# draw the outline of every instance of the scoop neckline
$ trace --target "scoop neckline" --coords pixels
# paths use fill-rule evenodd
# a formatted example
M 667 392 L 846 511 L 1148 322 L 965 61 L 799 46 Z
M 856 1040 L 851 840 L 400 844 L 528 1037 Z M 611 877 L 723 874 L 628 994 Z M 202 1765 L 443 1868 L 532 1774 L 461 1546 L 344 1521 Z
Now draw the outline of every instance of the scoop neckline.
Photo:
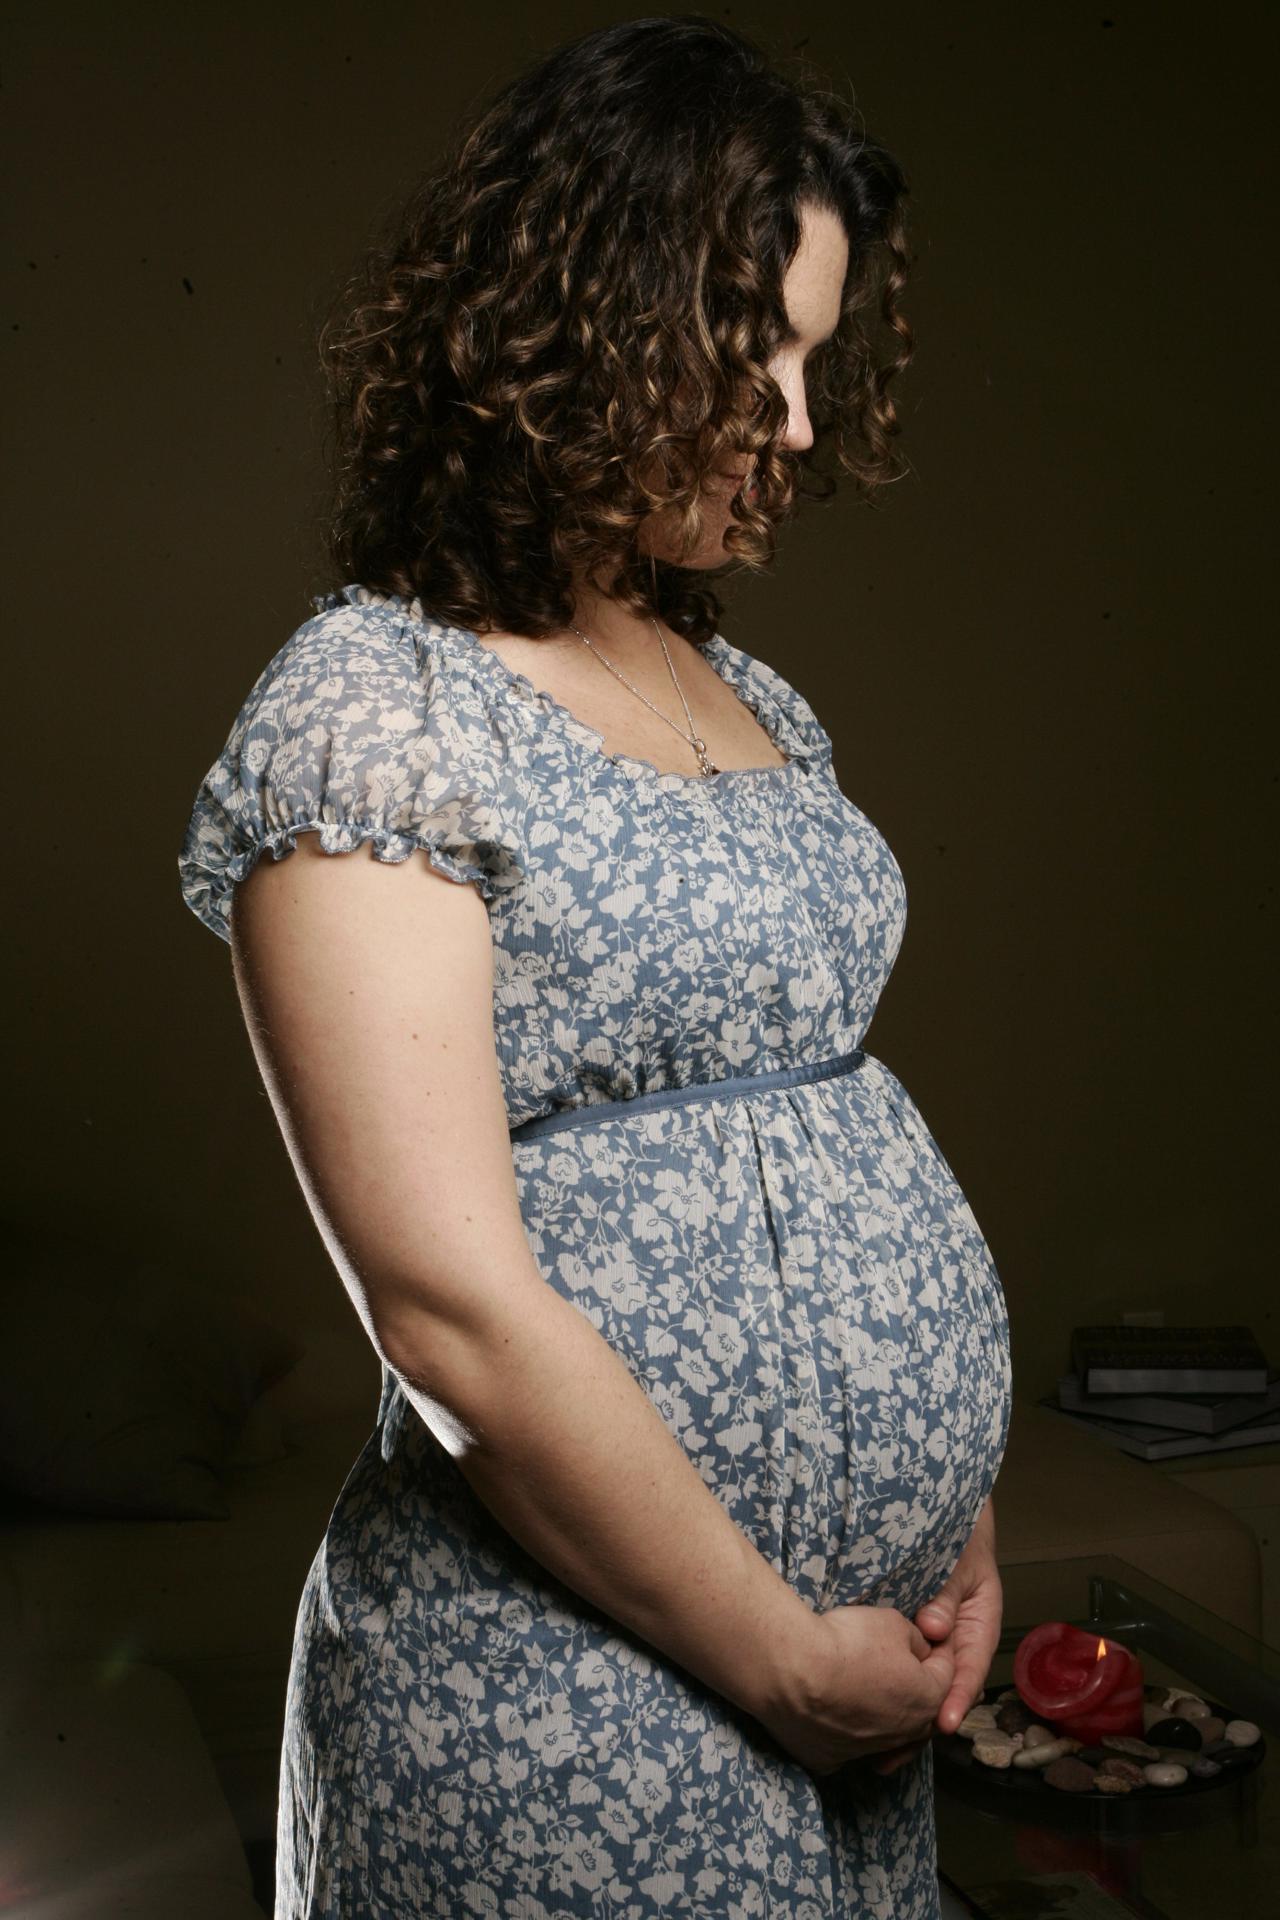
M 491 675 L 497 686 L 539 707 L 597 760 L 642 783 L 665 789 L 707 791 L 736 780 L 757 781 L 806 773 L 813 751 L 776 701 L 764 690 L 747 684 L 746 674 L 739 662 L 740 651 L 716 630 L 698 649 L 764 731 L 767 737 L 786 757 L 781 764 L 720 769 L 713 776 L 660 769 L 639 756 L 606 751 L 603 733 L 578 717 L 556 697 L 507 664 L 471 630 L 428 617 L 420 602 L 354 584 L 344 587 L 341 594 L 350 604 L 397 605 L 413 624 L 462 639 L 466 658 Z

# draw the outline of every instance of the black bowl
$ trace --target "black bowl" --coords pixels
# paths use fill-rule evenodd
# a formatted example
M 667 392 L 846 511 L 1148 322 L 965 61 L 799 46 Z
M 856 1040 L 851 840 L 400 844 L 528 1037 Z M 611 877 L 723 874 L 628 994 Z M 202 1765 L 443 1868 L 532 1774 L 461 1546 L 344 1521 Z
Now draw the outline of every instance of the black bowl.
M 1242 1759 L 1212 1778 L 1202 1779 L 1190 1774 L 1180 1786 L 1164 1788 L 1150 1786 L 1117 1795 L 1092 1788 L 1073 1793 L 1048 1786 L 1040 1769 L 990 1768 L 973 1759 L 973 1740 L 935 1732 L 932 1743 L 937 1786 L 992 1814 L 1034 1823 L 1104 1826 L 1111 1830 L 1184 1826 L 1200 1817 L 1213 1818 L 1235 1802 L 1227 1790 L 1250 1784 L 1267 1751 L 1265 1736 L 1241 1751 Z M 1240 1716 L 1219 1702 L 1205 1700 L 1211 1711 L 1227 1722 Z M 994 1705 L 1006 1685 L 986 1687 L 980 1702 Z

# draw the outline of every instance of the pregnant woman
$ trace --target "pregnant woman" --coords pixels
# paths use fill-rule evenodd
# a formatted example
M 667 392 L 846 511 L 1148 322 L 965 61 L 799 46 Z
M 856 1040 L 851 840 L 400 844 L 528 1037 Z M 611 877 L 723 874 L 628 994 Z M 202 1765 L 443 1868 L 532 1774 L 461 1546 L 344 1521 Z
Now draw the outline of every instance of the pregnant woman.
M 865 496 L 890 477 L 888 378 L 905 364 L 903 176 L 838 97 L 787 80 L 736 32 L 699 15 L 616 25 L 551 53 L 466 126 L 328 325 L 340 450 L 330 587 L 261 671 L 198 793 L 179 860 L 185 904 L 229 945 L 256 1060 L 318 1228 L 383 1365 L 376 1426 L 340 1490 L 300 1598 L 282 1744 L 276 1920 L 657 1920 L 932 1920 L 938 1910 L 929 1733 L 954 1727 L 983 1684 L 1000 1623 L 991 1498 L 1009 1423 L 1008 1331 L 1001 1285 L 974 1216 L 910 1095 L 862 1043 L 905 931 L 904 879 L 883 837 L 836 783 L 830 736 L 789 678 L 718 631 L 717 569 L 763 571 L 821 445 Z M 780 602 L 770 626 L 778 660 L 805 642 Z

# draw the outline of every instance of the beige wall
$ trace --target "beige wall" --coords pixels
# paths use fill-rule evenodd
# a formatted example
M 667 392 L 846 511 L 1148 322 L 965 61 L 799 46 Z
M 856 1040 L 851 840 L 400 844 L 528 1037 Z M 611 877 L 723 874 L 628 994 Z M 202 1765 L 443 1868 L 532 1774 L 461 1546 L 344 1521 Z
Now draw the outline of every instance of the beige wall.
M 749 31 L 787 31 L 838 83 L 843 72 L 913 180 L 918 263 L 907 306 L 921 345 L 900 397 L 913 469 L 876 515 L 839 503 L 788 530 L 775 577 L 736 588 L 725 630 L 808 692 L 835 736 L 841 784 L 890 839 L 909 885 L 909 931 L 868 1043 L 911 1088 L 987 1233 L 1010 1298 L 1020 1387 L 1041 1392 L 1060 1370 L 1071 1323 L 1159 1304 L 1173 1317 L 1250 1320 L 1280 1358 L 1267 1266 L 1274 1264 L 1270 999 L 1262 981 L 1273 917 L 1274 684 L 1262 636 L 1274 521 L 1274 253 L 1264 240 L 1272 62 L 1262 8 L 1092 7 L 926 4 L 904 9 L 760 7 L 731 17 Z M 2 1212 L 75 1223 L 154 1257 L 218 1266 L 298 1319 L 363 1336 L 311 1224 L 250 1057 L 224 948 L 181 907 L 174 864 L 194 791 L 257 672 L 309 610 L 322 483 L 313 319 L 369 223 L 429 158 L 445 123 L 540 46 L 615 16 L 611 8 L 428 7 L 311 0 L 305 8 L 24 5 L 9 10 L 11 471 L 8 494 L 10 994 L 18 1034 Z

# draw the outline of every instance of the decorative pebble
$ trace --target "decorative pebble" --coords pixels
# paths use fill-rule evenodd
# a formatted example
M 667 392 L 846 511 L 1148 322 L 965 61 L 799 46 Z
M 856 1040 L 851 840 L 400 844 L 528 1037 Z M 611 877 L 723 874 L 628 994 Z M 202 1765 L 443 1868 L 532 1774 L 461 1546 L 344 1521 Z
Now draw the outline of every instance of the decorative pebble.
M 1253 1763 L 1253 1756 L 1249 1749 L 1238 1747 L 1224 1741 L 1219 1749 L 1212 1754 L 1203 1756 L 1212 1759 L 1218 1766 L 1221 1771 L 1234 1771 L 1246 1769 Z
M 1108 1757 L 1108 1750 L 1100 1745 L 1088 1745 L 1077 1748 L 1080 1759 L 1085 1763 L 1096 1767 L 1102 1764 Z
M 1097 1777 L 1094 1769 L 1072 1756 L 1065 1756 L 1053 1762 L 1045 1769 L 1044 1778 L 1047 1784 L 1061 1791 L 1079 1792 L 1091 1790 Z
M 1163 1690 L 1163 1699 L 1166 1713 L 1175 1711 L 1179 1702 L 1186 1701 L 1192 1701 L 1199 1705 L 1208 1705 L 1199 1697 L 1176 1688 Z
M 997 1708 L 1010 1702 L 1021 1700 L 1016 1687 L 1009 1687 L 1002 1690 L 997 1694 L 995 1704 Z
M 1183 1695 L 1174 1701 L 1171 1710 L 1174 1715 L 1189 1720 L 1203 1720 L 1211 1716 L 1211 1709 L 1205 1701 L 1195 1696 Z
M 1133 1784 L 1127 1778 L 1114 1774 L 1100 1772 L 1095 1776 L 1094 1785 L 1097 1790 L 1111 1794 L 1127 1794 L 1133 1790 Z
M 989 1736 L 980 1736 L 974 1741 L 973 1756 L 975 1761 L 985 1766 L 1001 1769 L 1009 1769 L 1016 1752 L 1011 1739 L 1007 1738 L 998 1742 Z
M 1201 1729 L 1192 1721 L 1175 1717 L 1169 1717 L 1152 1724 L 1147 1730 L 1147 1739 L 1150 1745 L 1163 1749 L 1172 1748 L 1196 1752 L 1200 1751 L 1203 1743 Z
M 983 1732 L 992 1732 L 996 1730 L 995 1708 L 988 1705 L 977 1705 L 970 1708 L 958 1725 L 956 1731 L 958 1735 L 970 1739 Z
M 1066 1742 L 1058 1740 L 1051 1740 L 1047 1742 L 1034 1745 L 1027 1745 L 1013 1754 L 1013 1767 L 1020 1769 L 1036 1769 L 1048 1766 L 1065 1755 L 1067 1751 Z
M 1146 1778 L 1144 1768 L 1136 1762 L 1120 1756 L 1113 1755 L 1104 1760 L 1099 1774 L 1119 1778 L 1128 1782 L 1132 1787 L 1140 1787 L 1145 1784 Z
M 1203 1745 L 1207 1747 L 1224 1738 L 1226 1722 L 1215 1714 L 1197 1723 L 1200 1731 Z
M 1024 1729 L 1023 1736 L 1023 1746 L 1027 1749 L 1052 1743 L 1057 1744 L 1057 1738 L 1050 1729 L 1037 1723 L 1033 1723 Z
M 996 1716 L 996 1727 L 1011 1734 L 1022 1732 L 1035 1722 L 1035 1716 L 1031 1709 L 1019 1700 L 999 1706 Z
M 1147 1761 L 1157 1762 L 1160 1758 L 1159 1749 L 1145 1741 L 1126 1736 L 1108 1734 L 1103 1736 L 1101 1745 L 1108 1749 L 1137 1757 Z
M 1227 1723 L 1224 1732 L 1224 1738 L 1233 1746 L 1243 1748 L 1253 1746 L 1260 1738 L 1260 1729 L 1257 1724 L 1243 1719 L 1236 1719 Z
M 1144 1773 L 1148 1782 L 1154 1786 L 1168 1788 L 1182 1785 L 1188 1777 L 1187 1768 L 1179 1764 L 1158 1762 L 1144 1766 Z
M 1192 1759 L 1188 1770 L 1192 1776 L 1202 1779 L 1209 1779 L 1219 1776 L 1223 1771 L 1221 1763 L 1202 1754 Z

